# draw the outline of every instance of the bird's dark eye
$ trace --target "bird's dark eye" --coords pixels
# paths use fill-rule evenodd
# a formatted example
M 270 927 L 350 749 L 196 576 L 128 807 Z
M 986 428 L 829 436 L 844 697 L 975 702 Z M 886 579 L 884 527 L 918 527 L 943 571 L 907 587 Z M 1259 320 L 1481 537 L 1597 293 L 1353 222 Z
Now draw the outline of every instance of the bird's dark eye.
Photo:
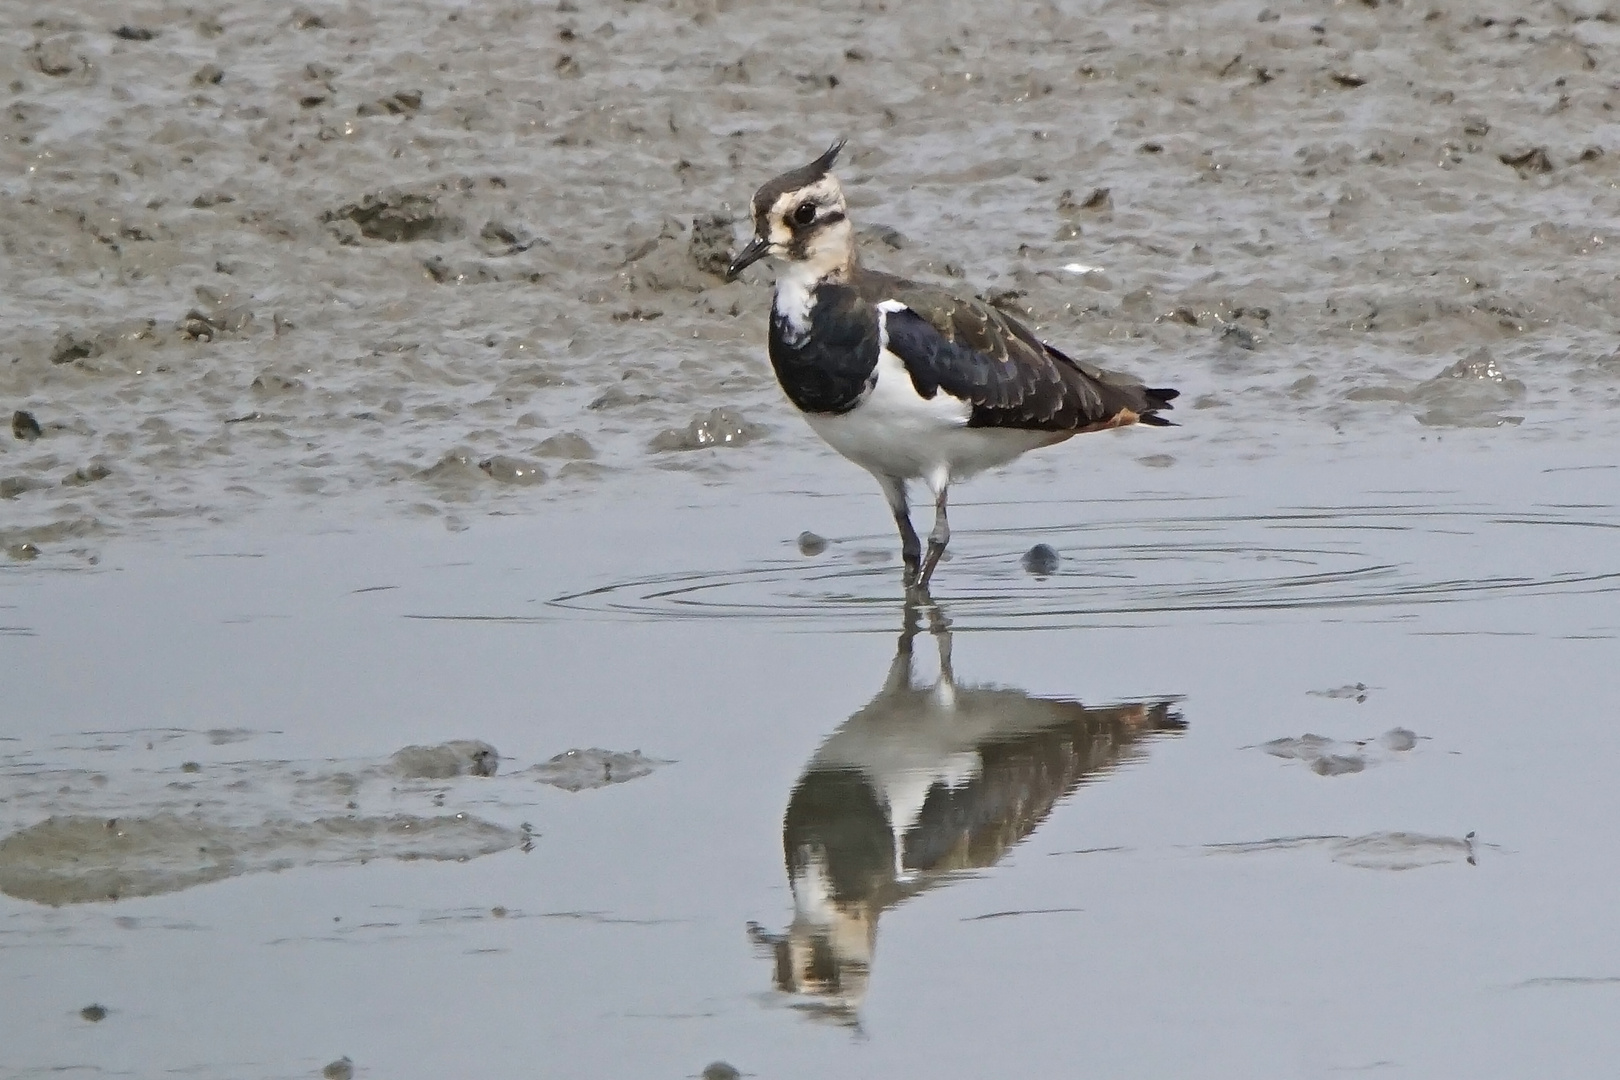
M 806 226 L 814 222 L 816 216 L 817 206 L 812 203 L 804 203 L 795 209 L 792 216 L 795 223 L 801 226 Z

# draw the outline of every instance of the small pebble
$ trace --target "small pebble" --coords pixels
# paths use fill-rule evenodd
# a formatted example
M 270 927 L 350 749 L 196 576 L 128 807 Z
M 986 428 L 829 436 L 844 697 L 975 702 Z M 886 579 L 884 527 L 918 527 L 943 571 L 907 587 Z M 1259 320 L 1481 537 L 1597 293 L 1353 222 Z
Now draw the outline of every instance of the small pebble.
M 354 1073 L 354 1069 L 352 1061 L 347 1055 L 328 1064 L 322 1070 L 322 1076 L 327 1080 L 352 1080 Z
M 1049 545 L 1042 543 L 1034 546 L 1022 556 L 1021 564 L 1026 573 L 1039 577 L 1047 577 L 1057 572 L 1061 559 L 1059 553 Z
M 737 1080 L 741 1077 L 741 1073 L 735 1067 L 724 1061 L 715 1061 L 705 1067 L 701 1074 L 702 1080 Z
M 108 1014 L 108 1010 L 104 1007 L 98 1004 L 92 1004 L 81 1009 L 79 1014 L 82 1019 L 91 1022 L 98 1022 L 106 1018 Z
M 797 538 L 798 549 L 802 555 L 809 557 L 817 556 L 825 552 L 828 546 L 827 539 L 811 531 L 803 531 Z
M 30 412 L 22 410 L 15 410 L 12 419 L 12 432 L 15 438 L 19 440 L 31 441 L 41 436 L 42 430 L 36 418 Z

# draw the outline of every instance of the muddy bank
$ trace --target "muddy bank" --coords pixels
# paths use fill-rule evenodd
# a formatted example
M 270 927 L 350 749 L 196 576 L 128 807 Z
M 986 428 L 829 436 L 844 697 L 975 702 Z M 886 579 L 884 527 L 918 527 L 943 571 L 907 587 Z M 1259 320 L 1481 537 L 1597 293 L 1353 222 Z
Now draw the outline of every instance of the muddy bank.
M 259 508 L 344 506 L 447 519 L 531 509 L 557 497 L 644 485 L 671 470 L 711 483 L 742 469 L 792 473 L 814 442 L 781 404 L 762 355 L 766 271 L 729 286 L 716 273 L 753 186 L 841 134 L 851 138 L 846 174 L 870 262 L 996 297 L 1073 350 L 1183 387 L 1186 429 L 1154 445 L 1155 463 L 1275 454 L 1290 439 L 1384 440 L 1483 424 L 1507 439 L 1581 437 L 1620 401 L 1620 264 L 1613 227 L 1620 171 L 1619 94 L 1600 61 L 1620 44 L 1613 10 L 1595 2 L 1464 6 L 1221 3 L 1169 10 L 1135 2 L 1010 6 L 988 21 L 977 4 L 946 5 L 929 19 L 857 5 L 792 12 L 701 0 L 454 7 L 426 3 L 180 6 L 76 0 L 0 30 L 1 249 L 0 411 L 17 418 L 0 443 L 0 537 L 13 558 L 91 551 L 104 533 L 234 518 Z

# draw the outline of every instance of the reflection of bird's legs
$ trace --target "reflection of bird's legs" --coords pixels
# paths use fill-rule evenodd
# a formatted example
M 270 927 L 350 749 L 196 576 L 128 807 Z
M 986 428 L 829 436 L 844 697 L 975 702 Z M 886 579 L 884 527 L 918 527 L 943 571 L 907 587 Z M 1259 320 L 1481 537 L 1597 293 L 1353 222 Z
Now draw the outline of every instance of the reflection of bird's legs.
M 952 666 L 952 644 L 951 623 L 949 618 L 938 604 L 931 604 L 929 610 L 929 631 L 935 638 L 939 656 L 940 674 L 940 684 L 954 686 L 954 674 Z
M 913 641 L 919 630 L 919 609 L 917 605 L 908 601 L 903 608 L 903 627 L 898 639 L 895 655 L 885 682 L 884 693 L 888 694 L 908 688 L 912 681 Z

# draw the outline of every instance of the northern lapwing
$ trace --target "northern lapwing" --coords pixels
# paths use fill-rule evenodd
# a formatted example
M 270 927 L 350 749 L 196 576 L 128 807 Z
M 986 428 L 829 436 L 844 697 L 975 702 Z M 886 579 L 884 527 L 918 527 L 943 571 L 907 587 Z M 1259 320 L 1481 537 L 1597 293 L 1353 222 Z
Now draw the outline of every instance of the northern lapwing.
M 1170 409 L 1177 390 L 1153 387 L 1067 356 L 994 306 L 860 266 L 843 191 L 829 170 L 844 144 L 841 140 L 809 164 L 785 173 L 761 186 L 752 199 L 753 239 L 729 264 L 729 278 L 767 255 L 781 261 L 770 317 L 769 356 L 784 393 L 822 439 L 877 478 L 899 527 L 907 588 L 925 589 L 948 543 L 947 491 L 952 483 L 1078 434 L 1132 425 L 1169 426 L 1159 412 Z M 932 495 L 936 516 L 925 554 L 910 519 L 906 483 L 920 480 Z

